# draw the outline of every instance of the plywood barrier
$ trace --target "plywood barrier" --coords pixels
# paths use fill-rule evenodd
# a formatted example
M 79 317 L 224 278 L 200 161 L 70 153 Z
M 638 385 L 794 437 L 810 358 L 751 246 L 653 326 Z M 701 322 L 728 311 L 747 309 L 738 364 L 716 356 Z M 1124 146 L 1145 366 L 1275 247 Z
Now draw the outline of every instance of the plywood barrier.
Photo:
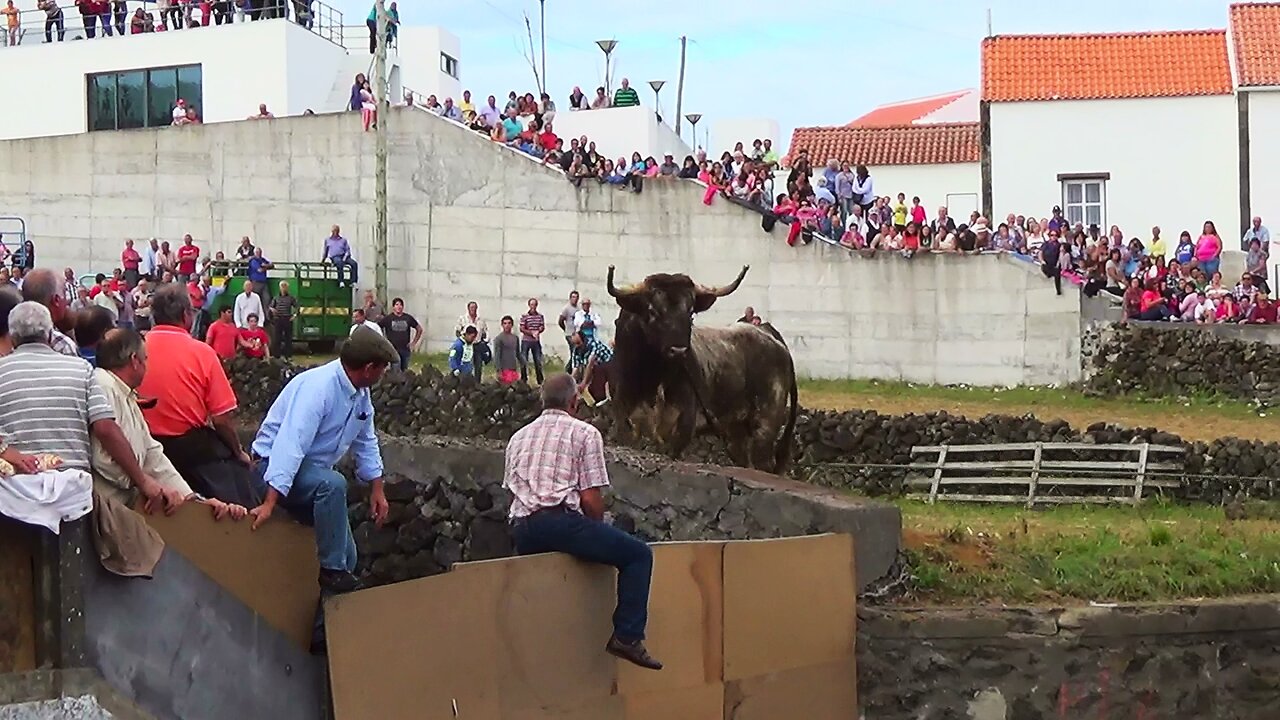
M 25 672 L 36 669 L 36 647 L 35 584 L 34 567 L 38 533 L 47 531 L 7 518 L 0 518 L 0 673 Z
M 450 573 L 339 596 L 326 605 L 330 671 L 336 720 L 463 718 L 481 720 L 531 720 L 542 718 L 597 720 L 692 720 L 765 717 L 760 709 L 788 702 L 812 710 L 812 718 L 855 716 L 853 664 L 854 574 L 852 539 L 845 534 L 757 541 L 654 544 L 655 562 L 650 601 L 649 648 L 667 665 L 660 673 L 642 670 L 605 654 L 615 599 L 615 571 L 555 554 L 460 564 Z M 822 689 L 833 678 L 841 678 L 846 687 Z
M 285 512 L 278 512 L 257 531 L 252 531 L 250 519 L 215 521 L 207 506 L 187 502 L 173 516 L 151 515 L 145 516 L 166 542 L 166 551 L 176 551 L 274 627 L 303 648 L 310 646 L 319 592 L 317 581 L 318 565 L 313 529 L 292 521 Z

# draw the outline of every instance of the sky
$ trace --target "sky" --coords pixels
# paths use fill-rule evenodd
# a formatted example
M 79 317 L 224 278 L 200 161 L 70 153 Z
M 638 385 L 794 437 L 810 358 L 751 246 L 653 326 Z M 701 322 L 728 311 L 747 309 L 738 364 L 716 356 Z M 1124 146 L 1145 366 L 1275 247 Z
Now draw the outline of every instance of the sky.
M 667 80 L 660 97 L 664 117 L 674 118 L 681 35 L 688 37 L 683 113 L 703 113 L 699 135 L 719 118 L 772 118 L 778 120 L 784 149 L 796 126 L 844 124 L 882 104 L 978 86 L 981 41 L 987 33 L 988 8 L 995 34 L 1031 34 L 1225 28 L 1229 3 L 1221 0 L 883 0 L 874 4 L 855 0 L 658 0 L 545 0 L 547 89 L 562 107 L 574 84 L 589 94 L 604 80 L 604 60 L 595 40 L 617 39 L 611 77 L 629 77 L 647 106 L 655 101 L 648 80 Z M 398 9 L 405 25 L 438 25 L 458 35 L 462 46 L 460 69 L 462 85 L 476 96 L 534 89 L 523 12 L 531 18 L 534 44 L 539 45 L 539 0 L 463 0 L 459 2 L 401 0 Z M 372 4 L 369 0 L 319 0 L 342 10 L 345 25 L 361 25 Z

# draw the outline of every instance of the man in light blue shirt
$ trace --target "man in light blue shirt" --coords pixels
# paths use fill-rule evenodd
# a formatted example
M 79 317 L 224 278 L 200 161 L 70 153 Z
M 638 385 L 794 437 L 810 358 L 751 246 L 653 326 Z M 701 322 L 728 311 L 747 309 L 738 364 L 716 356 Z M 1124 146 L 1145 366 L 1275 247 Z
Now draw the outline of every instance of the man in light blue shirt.
M 331 227 L 331 235 L 324 240 L 324 246 L 322 262 L 329 261 L 337 267 L 338 280 L 340 285 L 355 285 L 357 281 L 358 267 L 352 256 L 350 245 L 346 239 L 342 236 L 338 224 Z M 344 270 L 350 270 L 350 279 L 349 284 L 344 275 Z
M 352 591 L 360 586 L 354 575 L 358 551 L 348 519 L 346 478 L 332 468 L 350 450 L 354 458 L 357 480 L 371 485 L 370 514 L 380 528 L 389 510 L 383 489 L 383 466 L 374 426 L 373 409 L 369 388 L 381 378 L 391 363 L 400 361 L 394 347 L 379 333 L 365 328 L 357 329 L 342 347 L 339 359 L 301 373 L 286 385 L 271 407 L 251 447 L 264 501 L 250 512 L 255 530 L 270 517 L 278 503 L 300 521 L 315 526 L 321 590 L 331 593 Z

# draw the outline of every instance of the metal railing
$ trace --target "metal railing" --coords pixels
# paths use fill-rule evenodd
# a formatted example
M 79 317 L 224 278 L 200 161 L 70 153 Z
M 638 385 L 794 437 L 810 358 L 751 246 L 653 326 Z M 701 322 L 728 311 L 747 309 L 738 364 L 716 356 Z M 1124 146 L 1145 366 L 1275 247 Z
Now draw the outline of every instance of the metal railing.
M 8 29 L 6 20 L 0 19 L 0 49 L 7 47 L 132 35 L 264 20 L 281 19 L 290 21 L 345 49 L 343 14 L 335 8 L 319 0 L 222 0 L 211 2 L 180 3 L 173 0 L 173 6 L 162 11 L 150 0 L 124 0 L 124 11 L 95 15 L 83 15 L 78 7 L 71 3 L 57 7 L 58 12 L 52 16 L 44 9 L 23 10 L 18 13 L 18 27 Z M 135 15 L 140 8 L 147 19 L 140 31 L 135 30 Z

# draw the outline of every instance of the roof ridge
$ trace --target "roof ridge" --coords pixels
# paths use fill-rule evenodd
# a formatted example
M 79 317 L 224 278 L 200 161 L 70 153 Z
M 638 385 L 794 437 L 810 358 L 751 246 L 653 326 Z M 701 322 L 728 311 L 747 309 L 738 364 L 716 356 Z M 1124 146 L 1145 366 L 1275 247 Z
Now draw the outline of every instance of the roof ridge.
M 854 131 L 871 131 L 902 130 L 906 129 L 915 130 L 944 129 L 979 126 L 980 122 L 976 121 L 956 121 L 952 122 L 915 124 L 917 123 L 910 123 L 887 125 L 860 126 L 848 125 L 837 125 L 803 126 L 794 129 L 798 130 L 831 130 Z
M 880 109 L 925 102 L 925 101 L 938 100 L 949 97 L 957 99 L 967 93 L 976 91 L 976 88 L 964 88 L 966 89 L 957 90 L 914 98 L 897 101 L 877 106 L 875 109 Z
M 1059 39 L 1116 38 L 1162 37 L 1186 35 L 1226 35 L 1226 28 L 1201 28 L 1196 29 L 1129 31 L 1082 33 L 1005 34 L 989 36 L 983 39 L 984 44 L 997 40 L 1010 39 Z M 1266 5 L 1273 5 L 1277 3 L 1262 3 Z

